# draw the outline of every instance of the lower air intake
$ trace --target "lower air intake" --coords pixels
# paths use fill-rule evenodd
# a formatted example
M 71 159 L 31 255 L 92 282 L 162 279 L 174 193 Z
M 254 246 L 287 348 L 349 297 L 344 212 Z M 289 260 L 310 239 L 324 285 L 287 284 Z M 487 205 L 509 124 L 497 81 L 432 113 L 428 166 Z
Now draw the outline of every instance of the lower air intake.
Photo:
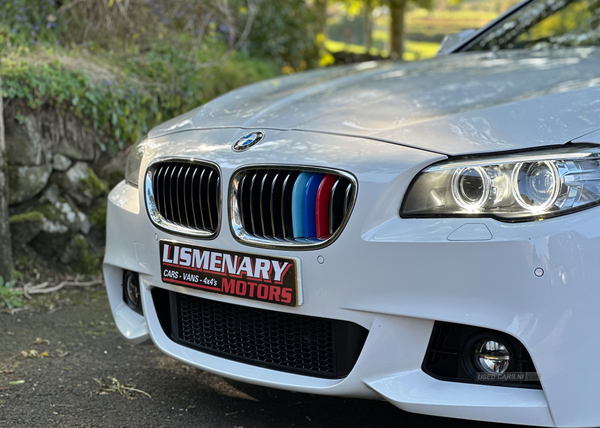
M 363 347 L 368 331 L 356 324 L 344 321 L 304 316 L 236 305 L 209 300 L 155 288 L 153 292 L 153 299 L 164 330 L 175 342 L 199 351 L 257 366 L 293 373 L 325 378 L 345 378 L 354 366 Z
M 258 168 L 242 170 L 233 178 L 231 188 L 231 216 L 232 226 L 235 236 L 243 241 L 271 246 L 275 245 L 318 246 L 334 239 L 340 234 L 350 215 L 357 191 L 355 178 L 348 174 L 329 170 L 282 168 Z

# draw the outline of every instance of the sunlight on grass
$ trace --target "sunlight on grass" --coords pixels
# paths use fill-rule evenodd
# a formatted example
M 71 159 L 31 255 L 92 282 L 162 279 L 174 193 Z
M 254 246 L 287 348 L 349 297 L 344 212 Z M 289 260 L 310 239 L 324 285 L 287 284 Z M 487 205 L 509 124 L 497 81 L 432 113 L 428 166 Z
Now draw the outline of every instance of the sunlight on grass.
M 434 57 L 436 55 L 440 45 L 439 43 L 429 42 L 418 42 L 408 40 L 410 41 L 406 41 L 405 48 L 405 53 L 403 58 L 408 61 L 417 60 L 421 60 Z
M 406 41 L 404 60 L 408 61 L 421 60 L 433 57 L 435 56 L 439 47 L 439 43 L 427 42 Z M 350 44 L 346 44 L 342 42 L 330 40 L 325 40 L 325 48 L 331 52 L 349 51 L 348 52 L 359 54 L 365 54 L 367 51 L 366 47 L 360 45 Z M 389 51 L 371 48 L 370 53 L 372 55 L 380 55 L 386 57 L 389 55 Z
M 352 44 L 346 44 L 342 42 L 331 40 L 325 40 L 325 48 L 331 52 L 349 51 L 348 52 L 359 54 L 365 54 L 367 51 L 366 47 L 364 46 Z M 374 55 L 378 55 L 387 56 L 388 52 L 384 50 L 380 50 L 375 48 L 370 49 L 370 54 Z

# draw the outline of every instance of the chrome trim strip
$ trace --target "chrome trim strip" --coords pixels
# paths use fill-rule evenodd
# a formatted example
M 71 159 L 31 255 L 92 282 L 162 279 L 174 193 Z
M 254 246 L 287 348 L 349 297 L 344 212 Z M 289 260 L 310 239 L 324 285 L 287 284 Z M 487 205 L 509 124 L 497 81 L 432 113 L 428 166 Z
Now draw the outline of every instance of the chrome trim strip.
M 264 215 L 264 205 L 265 189 L 265 185 L 269 176 L 268 172 L 263 178 L 260 185 L 259 210 L 260 213 L 261 227 L 262 234 L 265 238 L 267 235 L 265 226 Z
M 340 178 L 338 178 L 334 184 L 332 188 L 329 204 L 329 235 L 333 234 L 333 230 L 334 220 L 333 216 L 334 202 L 333 204 L 334 200 L 335 193 L 340 182 Z
M 251 180 L 249 197 L 250 201 L 250 216 L 252 228 L 253 233 L 256 233 L 256 223 L 254 217 L 254 195 L 255 181 L 258 175 L 256 172 Z
M 208 215 L 210 223 L 210 227 L 212 230 L 213 226 L 213 221 L 211 209 L 211 205 L 210 200 L 211 200 L 210 193 L 210 186 L 214 172 L 215 171 L 211 171 L 207 179 L 206 197 L 208 210 Z
M 161 215 L 156 202 L 156 198 L 153 187 L 153 181 L 154 175 L 157 175 L 157 183 L 160 176 L 160 172 L 164 169 L 161 167 L 156 174 L 156 165 L 163 162 L 177 162 L 208 167 L 212 168 L 218 172 L 219 178 L 221 175 L 221 171 L 218 165 L 212 162 L 186 157 L 162 157 L 154 160 L 147 166 L 144 183 L 144 197 L 146 204 L 146 209 L 149 217 L 153 224 L 164 231 L 185 236 L 190 236 L 202 239 L 213 239 L 219 234 L 221 223 L 222 189 L 217 186 L 217 212 L 219 213 L 214 232 L 200 229 L 195 229 L 176 224 L 166 219 Z M 166 171 L 163 176 L 163 185 L 166 190 L 166 184 L 165 182 L 169 167 L 168 166 Z M 165 210 L 167 208 L 166 199 L 166 191 L 163 190 L 164 201 Z M 194 186 L 192 177 L 192 191 Z M 203 227 L 206 225 L 203 220 Z
M 281 187 L 281 226 L 283 229 L 283 239 L 289 239 L 286 235 L 285 224 L 285 197 L 288 184 L 290 181 L 290 177 L 292 176 L 292 172 L 288 172 L 288 174 L 283 181 L 283 185 Z M 292 232 L 292 239 L 294 234 Z M 291 208 L 290 206 L 290 210 L 291 212 Z
M 176 170 L 176 166 L 173 166 L 172 171 L 170 175 L 169 182 L 169 194 L 173 186 L 173 176 Z M 172 194 L 170 194 L 169 199 L 171 210 L 171 217 L 175 219 L 175 211 L 173 207 L 173 199 L 174 199 Z
M 162 177 L 162 193 L 163 205 L 162 205 L 165 212 L 167 212 L 166 193 L 167 195 L 166 188 L 166 178 L 168 174 L 169 168 L 169 166 L 167 166 L 164 171 Z
M 177 195 L 177 208 L 179 220 L 179 223 L 182 224 L 184 223 L 183 220 L 181 213 L 181 206 L 180 195 L 179 197 L 180 192 L 178 190 Z M 181 176 L 181 174 L 183 170 L 183 167 L 180 167 L 177 176 L 176 185 L 180 190 L 181 188 L 180 182 Z M 185 225 L 189 227 L 189 222 Z M 185 188 L 184 186 L 183 191 L 184 192 L 185 192 Z M 184 201 L 185 199 L 185 193 L 184 194 Z
M 154 179 L 155 181 L 154 186 L 158 187 L 160 184 L 160 178 L 163 168 L 164 167 L 161 167 L 158 172 L 154 174 Z M 160 212 L 161 205 L 160 204 L 160 200 L 158 200 L 157 203 L 157 208 L 159 211 Z
M 242 179 L 240 185 L 240 201 L 239 206 L 240 212 L 243 212 L 245 204 L 247 204 L 247 201 L 245 201 L 243 189 L 248 177 L 246 174 Z M 242 227 L 247 227 L 247 225 L 242 225 Z
M 189 167 L 188 165 L 186 172 L 184 176 L 183 187 L 184 208 L 184 210 L 188 227 L 192 227 L 189 219 L 187 203 L 187 197 L 186 195 L 188 194 L 187 189 L 187 181 L 189 173 L 191 169 L 191 164 Z
M 343 214 L 345 218 L 347 216 L 350 199 L 352 190 L 352 186 L 351 184 L 346 188 L 345 192 L 344 205 L 344 209 Z
M 280 171 L 278 169 L 271 183 L 270 198 L 269 200 L 270 202 L 271 227 L 271 230 L 274 236 L 278 235 L 277 234 L 277 230 L 275 226 L 274 205 L 274 196 L 276 183 L 280 175 Z
M 195 197 L 194 184 L 195 180 L 198 169 L 195 169 L 191 180 L 191 200 L 192 212 L 194 220 L 194 225 L 195 229 L 199 229 L 197 219 L 195 205 L 195 200 L 194 195 Z
M 244 166 L 232 174 L 229 185 L 229 224 L 232 235 L 240 243 L 256 247 L 276 249 L 291 247 L 295 250 L 312 250 L 326 247 L 335 241 L 343 231 L 350 218 L 355 205 L 358 193 L 358 182 L 354 175 L 348 172 L 335 169 L 309 166 L 266 164 Z M 335 233 L 325 240 L 313 239 L 294 239 L 286 238 L 285 241 L 262 237 L 247 232 L 242 225 L 241 218 L 241 211 L 238 205 L 238 194 L 240 190 L 240 175 L 249 170 L 283 171 L 301 171 L 321 173 L 330 173 L 347 178 L 350 182 L 349 188 L 354 190 L 349 192 L 347 210 L 343 221 Z M 291 175 L 288 174 L 285 185 Z M 282 204 L 282 220 L 284 213 Z
M 220 194 L 220 185 L 221 187 L 220 178 L 220 172 L 217 176 L 216 183 L 215 187 L 218 194 Z M 221 206 L 219 203 L 217 207 L 216 206 L 217 220 L 216 219 L 217 223 L 219 220 L 217 219 L 221 217 Z
M 206 169 L 203 169 L 201 174 L 200 175 L 198 187 L 199 206 L 202 224 L 202 229 L 205 229 L 206 227 L 205 217 L 204 214 L 203 201 L 201 197 L 202 193 L 202 185 L 206 171 Z

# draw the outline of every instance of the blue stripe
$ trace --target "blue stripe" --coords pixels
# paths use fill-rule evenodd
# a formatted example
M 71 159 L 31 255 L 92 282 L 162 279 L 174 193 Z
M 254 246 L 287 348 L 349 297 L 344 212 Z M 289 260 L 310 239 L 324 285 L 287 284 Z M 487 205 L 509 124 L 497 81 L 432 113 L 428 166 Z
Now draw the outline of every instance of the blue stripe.
M 306 185 L 305 213 L 304 217 L 306 238 L 316 238 L 316 198 L 319 187 L 324 177 L 324 174 L 313 174 Z
M 297 178 L 292 191 L 292 216 L 293 232 L 294 238 L 305 238 L 305 221 L 304 217 L 305 211 L 305 201 L 306 193 L 305 191 L 306 185 L 312 174 L 307 172 L 302 172 Z

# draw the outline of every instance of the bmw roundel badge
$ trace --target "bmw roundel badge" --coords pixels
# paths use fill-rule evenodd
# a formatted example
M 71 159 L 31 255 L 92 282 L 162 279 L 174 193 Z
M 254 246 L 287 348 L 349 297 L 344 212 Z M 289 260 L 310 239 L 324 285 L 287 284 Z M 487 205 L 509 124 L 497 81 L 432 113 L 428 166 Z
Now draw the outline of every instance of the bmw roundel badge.
M 257 131 L 246 135 L 233 144 L 232 149 L 237 152 L 241 152 L 248 149 L 259 142 L 263 139 L 265 134 L 263 132 Z

